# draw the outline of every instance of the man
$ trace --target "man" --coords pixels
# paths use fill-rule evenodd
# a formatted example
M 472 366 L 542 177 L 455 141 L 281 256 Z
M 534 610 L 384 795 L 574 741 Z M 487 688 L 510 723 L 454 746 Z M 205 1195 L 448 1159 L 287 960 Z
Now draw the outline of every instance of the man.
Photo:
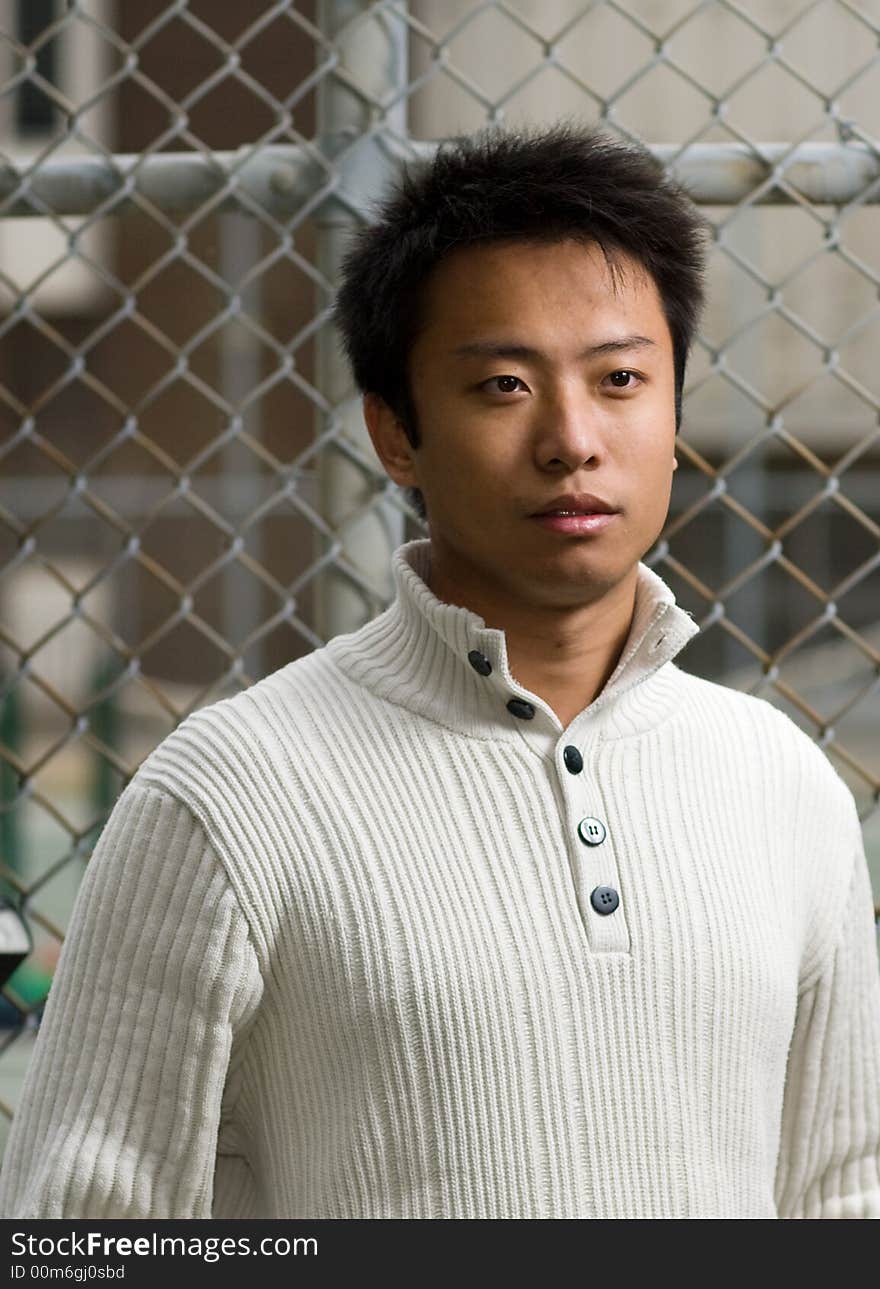
M 146 760 L 117 803 L 85 874 L 3 1165 L 2 1212 L 19 1217 L 880 1217 L 880 986 L 868 873 L 853 795 L 817 746 L 770 703 L 687 674 L 672 661 L 699 628 L 641 557 L 656 543 L 668 511 L 685 362 L 701 302 L 702 221 L 648 155 L 567 123 L 539 132 L 492 130 L 442 146 L 433 162 L 413 167 L 348 253 L 336 312 L 378 458 L 427 515 L 429 535 L 394 552 L 395 600 L 384 614 L 238 694 L 189 716 Z

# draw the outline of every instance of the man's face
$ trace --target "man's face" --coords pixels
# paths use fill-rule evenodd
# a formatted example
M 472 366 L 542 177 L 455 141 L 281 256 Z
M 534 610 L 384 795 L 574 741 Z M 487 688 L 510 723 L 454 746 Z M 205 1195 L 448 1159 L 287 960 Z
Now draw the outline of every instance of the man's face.
M 411 352 L 410 378 L 422 444 L 412 452 L 412 477 L 397 482 L 415 483 L 424 493 L 432 544 L 448 578 L 517 596 L 537 605 L 563 607 L 592 602 L 621 581 L 657 540 L 667 517 L 674 466 L 675 421 L 672 341 L 655 284 L 636 262 L 619 256 L 616 285 L 599 248 L 568 241 L 553 244 L 493 243 L 456 250 L 439 264 L 426 285 L 423 328 Z M 602 530 L 585 535 L 552 530 L 532 517 L 562 493 L 594 493 L 619 511 Z

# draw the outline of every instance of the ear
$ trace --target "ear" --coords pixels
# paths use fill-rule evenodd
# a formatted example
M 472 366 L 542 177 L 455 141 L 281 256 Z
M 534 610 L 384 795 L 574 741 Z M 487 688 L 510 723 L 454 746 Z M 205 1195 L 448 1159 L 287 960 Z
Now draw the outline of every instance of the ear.
M 409 442 L 402 424 L 385 401 L 376 393 L 366 393 L 363 398 L 363 415 L 375 452 L 390 478 L 401 487 L 419 486 L 412 446 Z

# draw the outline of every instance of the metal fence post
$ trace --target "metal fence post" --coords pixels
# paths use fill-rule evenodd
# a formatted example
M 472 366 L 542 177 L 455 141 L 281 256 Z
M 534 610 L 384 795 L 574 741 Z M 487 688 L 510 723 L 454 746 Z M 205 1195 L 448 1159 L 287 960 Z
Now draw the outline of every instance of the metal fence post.
M 315 560 L 324 564 L 316 578 L 314 628 L 323 639 L 357 628 L 374 615 L 375 606 L 368 604 L 360 580 L 380 598 L 393 593 L 389 556 L 404 537 L 404 514 L 385 500 L 370 505 L 376 487 L 361 466 L 338 450 L 332 439 L 320 456 L 318 467 L 318 509 L 336 538 L 333 559 L 327 560 L 326 536 L 316 532 Z M 318 138 L 325 138 L 338 131 L 351 130 L 355 138 L 379 126 L 405 134 L 408 61 L 407 27 L 403 18 L 390 11 L 368 14 L 372 6 L 364 0 L 318 0 L 318 24 L 325 37 L 335 45 L 341 67 L 352 73 L 364 92 L 359 94 L 333 72 L 325 77 L 318 90 Z M 356 218 L 337 203 L 323 203 L 317 214 L 317 267 L 328 282 L 335 283 L 343 254 Z M 338 406 L 350 391 L 351 376 L 334 328 L 327 325 L 316 336 L 316 384 L 330 403 Z M 361 455 L 378 462 L 363 420 L 360 399 L 350 399 L 337 411 L 338 437 L 348 440 Z M 316 412 L 316 432 L 321 433 L 327 429 L 327 413 Z M 354 570 L 354 577 L 346 574 L 338 561 Z M 385 104 L 397 94 L 399 98 L 386 111 Z M 380 186 L 386 176 L 376 175 L 376 185 Z M 326 299 L 318 299 L 318 309 L 326 307 Z M 365 200 L 377 194 L 364 192 Z

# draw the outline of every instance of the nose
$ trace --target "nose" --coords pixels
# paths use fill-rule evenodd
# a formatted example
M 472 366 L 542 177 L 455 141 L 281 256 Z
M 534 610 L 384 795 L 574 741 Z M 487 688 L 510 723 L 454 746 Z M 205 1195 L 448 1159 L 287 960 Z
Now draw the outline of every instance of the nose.
M 543 469 L 560 462 L 572 471 L 584 464 L 593 464 L 601 458 L 602 448 L 600 415 L 581 377 L 573 380 L 560 381 L 548 396 L 539 412 L 539 419 L 536 431 L 536 460 Z

